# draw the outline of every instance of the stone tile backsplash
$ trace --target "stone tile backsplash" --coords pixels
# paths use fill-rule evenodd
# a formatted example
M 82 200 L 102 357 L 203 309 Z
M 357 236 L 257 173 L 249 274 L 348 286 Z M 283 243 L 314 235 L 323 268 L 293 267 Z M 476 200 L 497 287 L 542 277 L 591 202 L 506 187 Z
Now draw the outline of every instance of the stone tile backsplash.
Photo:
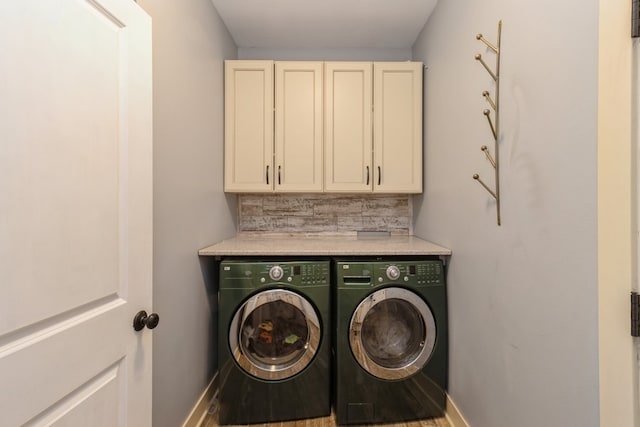
M 409 235 L 412 230 L 412 200 L 410 195 L 392 195 L 352 194 L 346 195 L 332 194 L 238 194 L 238 233 L 268 232 L 275 233 L 353 234 L 359 231 L 382 231 L 397 235 Z

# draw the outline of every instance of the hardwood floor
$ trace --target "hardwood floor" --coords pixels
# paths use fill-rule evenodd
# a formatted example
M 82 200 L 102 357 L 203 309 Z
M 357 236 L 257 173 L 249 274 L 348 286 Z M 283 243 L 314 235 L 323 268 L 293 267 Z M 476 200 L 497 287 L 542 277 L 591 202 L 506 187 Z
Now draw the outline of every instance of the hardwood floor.
M 283 422 L 268 423 L 256 424 L 251 424 L 251 427 L 335 427 L 336 425 L 333 415 L 326 417 L 320 418 Z M 445 417 L 417 421 L 383 424 L 371 424 L 365 426 L 386 427 L 451 427 Z M 217 414 L 213 413 L 208 415 L 200 427 L 218 427 Z M 364 427 L 362 424 L 354 427 Z

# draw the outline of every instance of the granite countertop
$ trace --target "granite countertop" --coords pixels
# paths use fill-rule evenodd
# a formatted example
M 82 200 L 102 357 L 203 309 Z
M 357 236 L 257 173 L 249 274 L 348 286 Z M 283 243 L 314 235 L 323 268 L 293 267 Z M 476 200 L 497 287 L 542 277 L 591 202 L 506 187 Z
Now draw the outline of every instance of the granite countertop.
M 360 237 L 353 235 L 337 236 L 311 236 L 302 234 L 298 235 L 276 236 L 266 235 L 240 235 L 199 250 L 199 255 L 207 256 L 337 256 L 384 255 L 388 256 L 397 255 L 438 255 L 442 256 L 451 255 L 451 250 L 428 241 L 410 235 L 375 237 Z

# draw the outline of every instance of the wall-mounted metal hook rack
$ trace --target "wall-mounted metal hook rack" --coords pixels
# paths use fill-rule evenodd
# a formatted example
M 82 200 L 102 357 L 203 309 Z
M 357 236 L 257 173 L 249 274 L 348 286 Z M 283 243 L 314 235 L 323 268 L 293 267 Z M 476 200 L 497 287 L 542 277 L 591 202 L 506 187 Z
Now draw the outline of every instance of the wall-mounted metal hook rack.
M 486 117 L 494 139 L 494 155 L 491 154 L 488 147 L 484 144 L 481 148 L 487 158 L 494 169 L 495 175 L 495 190 L 493 190 L 480 178 L 479 174 L 474 174 L 473 178 L 492 195 L 496 202 L 497 225 L 501 226 L 500 197 L 499 152 L 500 122 L 499 96 L 500 80 L 500 54 L 502 21 L 498 21 L 497 44 L 495 45 L 490 42 L 481 34 L 476 34 L 476 39 L 482 42 L 491 50 L 496 54 L 496 63 L 495 70 L 492 70 L 483 59 L 481 54 L 476 54 L 475 59 L 480 62 L 495 82 L 495 96 L 493 99 L 489 91 L 483 91 L 482 95 L 491 107 L 494 113 L 494 119 L 491 118 L 491 110 L 487 109 L 483 110 L 483 113 Z

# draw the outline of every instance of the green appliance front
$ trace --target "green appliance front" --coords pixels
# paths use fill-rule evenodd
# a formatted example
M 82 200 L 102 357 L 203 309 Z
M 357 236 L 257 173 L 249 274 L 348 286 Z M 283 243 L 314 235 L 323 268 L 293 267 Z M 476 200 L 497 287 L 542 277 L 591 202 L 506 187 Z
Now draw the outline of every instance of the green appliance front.
M 219 320 L 219 346 L 218 353 L 220 380 L 219 395 L 219 420 L 221 425 L 259 423 L 320 417 L 330 415 L 330 331 L 328 326 L 330 318 L 330 261 L 264 261 L 224 260 L 220 265 Z
M 434 260 L 365 261 L 352 260 L 336 262 L 335 327 L 334 405 L 337 424 L 392 423 L 441 416 L 445 409 L 448 362 L 447 313 L 446 289 L 442 261 Z

